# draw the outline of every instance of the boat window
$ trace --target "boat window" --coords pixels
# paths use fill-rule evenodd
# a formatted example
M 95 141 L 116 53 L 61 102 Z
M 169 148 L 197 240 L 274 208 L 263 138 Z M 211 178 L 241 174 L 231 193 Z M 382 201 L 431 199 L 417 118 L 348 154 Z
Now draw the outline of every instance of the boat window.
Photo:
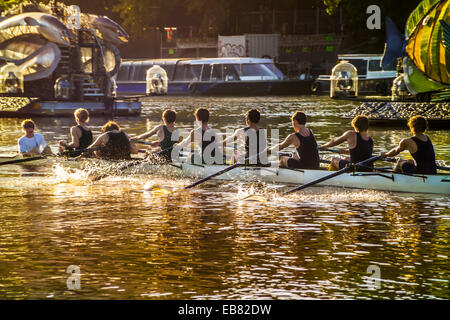
M 344 59 L 347 61 L 356 67 L 356 68 L 358 72 L 358 76 L 365 75 L 367 75 L 367 60 L 361 59 Z
M 370 60 L 369 63 L 369 71 L 382 71 L 382 69 L 380 65 L 381 61 L 382 60 Z
M 284 75 L 275 65 L 271 63 L 266 63 L 268 64 L 264 64 L 268 69 L 278 77 L 278 79 L 284 79 Z
M 187 80 L 192 80 L 197 81 L 200 79 L 200 75 L 202 70 L 202 65 L 188 65 L 187 68 L 185 76 L 186 81 Z
M 394 60 L 392 61 L 384 68 L 382 69 L 385 71 L 396 71 L 397 64 L 397 60 L 396 59 L 392 59 Z
M 237 71 L 240 68 L 236 65 L 229 64 L 224 64 L 223 67 L 223 80 L 228 81 L 234 81 L 239 80 L 239 76 Z M 235 65 L 237 68 L 237 70 L 235 69 Z
M 261 66 L 262 65 L 252 64 L 242 64 L 242 75 L 249 76 L 262 76 L 266 75 L 269 76 L 271 75 L 269 71 Z
M 129 77 L 128 79 L 129 81 L 133 81 L 134 79 L 134 77 L 136 70 L 137 69 L 135 64 L 131 64 L 133 65 L 130 65 Z
M 204 66 L 203 64 L 203 68 L 201 77 L 201 81 L 210 81 L 211 73 L 211 65 L 209 65 L 205 64 Z
M 171 65 L 159 65 L 166 71 L 168 79 L 173 79 L 173 75 L 175 67 L 172 63 Z
M 120 65 L 119 71 L 117 77 L 117 81 L 127 81 L 129 80 L 129 76 L 130 66 L 128 65 L 122 65 L 121 67 Z
M 152 67 L 148 65 L 141 65 L 136 67 L 134 75 L 134 81 L 146 81 L 146 74 L 148 69 Z
M 263 64 L 255 63 L 246 63 L 248 64 L 234 65 L 235 71 L 239 73 L 240 80 L 275 80 L 279 78 L 267 67 Z
M 223 65 L 221 64 L 212 64 L 211 67 L 212 68 L 210 81 L 219 81 L 223 80 L 222 73 L 223 73 L 222 68 Z
M 175 70 L 175 74 L 173 80 L 178 81 L 182 81 L 186 80 L 186 70 L 188 66 L 186 65 L 178 65 Z

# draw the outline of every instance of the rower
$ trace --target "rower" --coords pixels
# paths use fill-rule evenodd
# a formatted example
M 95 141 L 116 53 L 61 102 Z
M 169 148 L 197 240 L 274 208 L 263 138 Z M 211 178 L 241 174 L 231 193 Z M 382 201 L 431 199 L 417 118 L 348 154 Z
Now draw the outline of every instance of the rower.
M 348 149 L 343 149 L 339 150 L 339 153 L 343 153 L 350 154 L 350 156 L 343 159 L 339 157 L 333 157 L 329 167 L 330 170 L 338 170 L 342 169 L 351 163 L 357 163 L 363 161 L 372 157 L 373 147 L 374 143 L 372 138 L 368 135 L 369 121 L 367 117 L 362 115 L 358 115 L 352 120 L 351 124 L 354 129 L 347 131 L 339 137 L 333 139 L 319 148 L 323 149 L 339 145 L 344 142 L 348 142 Z M 372 171 L 368 168 L 358 168 L 358 171 Z M 373 167 L 373 163 L 368 163 L 366 167 Z
M 267 143 L 266 130 L 258 127 L 261 116 L 259 110 L 255 109 L 252 109 L 247 111 L 245 115 L 246 127 L 238 129 L 229 137 L 223 141 L 224 146 L 228 142 L 237 140 L 241 145 L 245 147 L 245 152 L 235 152 L 232 159 L 234 163 L 236 161 L 251 157 L 246 162 L 249 164 L 265 165 L 269 163 L 267 157 L 267 153 L 260 154 L 261 151 L 267 149 Z
M 381 156 L 392 157 L 397 155 L 401 152 L 406 150 L 409 151 L 414 160 L 399 160 L 394 168 L 394 171 L 406 173 L 410 174 L 414 173 L 421 174 L 436 174 L 437 170 L 435 158 L 435 154 L 433 145 L 429 137 L 424 134 L 428 125 L 427 120 L 421 116 L 417 115 L 410 118 L 408 122 L 408 126 L 413 136 L 409 138 L 402 139 L 396 147 L 387 152 L 382 152 Z
M 102 128 L 102 133 L 88 148 L 100 147 L 101 150 L 95 151 L 95 155 L 100 158 L 112 160 L 127 160 L 131 159 L 131 154 L 137 154 L 138 150 L 135 144 L 130 139 L 129 135 L 120 129 L 119 124 L 113 121 L 108 121 Z
M 218 138 L 215 132 L 208 124 L 210 113 L 208 109 L 204 108 L 197 108 L 194 113 L 197 127 L 190 131 L 189 135 L 179 143 L 178 143 L 173 146 L 177 146 L 177 149 L 185 147 L 193 143 L 201 149 L 201 154 L 196 153 L 192 153 L 190 158 L 192 163 L 199 164 L 205 163 L 210 164 L 214 163 L 219 164 L 223 164 L 223 157 L 219 149 Z
M 282 156 L 280 158 L 280 167 L 284 167 L 294 169 L 319 169 L 320 165 L 319 159 L 319 155 L 317 147 L 317 143 L 312 130 L 306 127 L 306 121 L 307 119 L 305 113 L 298 111 L 290 118 L 295 132 L 288 135 L 283 142 L 269 149 L 272 153 L 273 150 L 281 150 L 292 145 L 297 149 L 297 153 L 294 157 Z
M 159 141 L 151 143 L 151 147 L 160 147 L 161 153 L 157 153 L 166 161 L 171 161 L 171 154 L 173 146 L 177 142 L 181 141 L 178 130 L 175 126 L 176 116 L 175 111 L 167 109 L 163 112 L 162 117 L 164 124 L 156 126 L 150 131 L 132 138 L 132 140 L 140 140 L 148 138 L 156 134 L 158 137 Z
M 53 154 L 50 148 L 47 144 L 43 136 L 38 133 L 34 133 L 36 126 L 33 120 L 27 119 L 22 122 L 21 126 L 26 135 L 21 137 L 18 141 L 18 150 L 21 155 L 25 157 L 33 156 L 37 155 L 44 154 L 48 155 Z
M 88 110 L 82 108 L 78 108 L 74 113 L 74 115 L 77 125 L 70 128 L 70 132 L 72 140 L 70 144 L 65 140 L 60 140 L 59 143 L 60 147 L 59 148 L 60 154 L 67 150 L 69 155 L 72 157 L 80 156 L 81 151 L 76 151 L 73 149 L 84 149 L 91 145 L 93 141 L 93 137 L 91 129 L 89 128 L 87 124 L 89 121 L 89 114 Z

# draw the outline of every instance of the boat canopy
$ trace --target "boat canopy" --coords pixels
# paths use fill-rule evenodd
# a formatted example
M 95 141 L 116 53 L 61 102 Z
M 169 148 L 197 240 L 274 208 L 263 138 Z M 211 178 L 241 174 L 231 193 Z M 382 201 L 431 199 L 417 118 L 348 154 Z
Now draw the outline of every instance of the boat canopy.
M 123 60 L 115 81 L 145 81 L 147 70 L 153 66 L 157 65 L 165 70 L 170 81 L 248 81 L 271 80 L 280 80 L 284 79 L 283 73 L 276 67 L 271 59 L 255 58 L 205 58 L 201 59 L 164 59 L 142 60 Z

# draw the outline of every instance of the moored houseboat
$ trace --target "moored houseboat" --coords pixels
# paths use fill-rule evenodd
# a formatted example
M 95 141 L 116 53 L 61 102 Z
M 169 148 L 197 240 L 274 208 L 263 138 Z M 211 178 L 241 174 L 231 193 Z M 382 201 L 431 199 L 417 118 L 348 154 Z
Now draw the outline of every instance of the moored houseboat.
M 339 63 L 347 62 L 355 67 L 357 71 L 358 82 L 358 86 L 357 90 L 358 94 L 363 95 L 377 94 L 378 95 L 390 95 L 392 84 L 396 76 L 396 66 L 395 61 L 390 64 L 385 68 L 381 67 L 382 54 L 343 54 L 338 56 Z M 312 88 L 313 93 L 318 94 L 330 94 L 331 75 L 319 75 L 313 83 Z
M 152 94 L 152 90 L 148 88 L 153 86 L 155 78 L 153 73 L 152 79 L 148 77 L 149 71 L 152 67 L 158 66 L 164 70 L 159 78 L 167 77 L 167 90 L 157 90 L 169 95 L 264 95 L 291 94 L 305 94 L 310 93 L 311 80 L 289 80 L 275 65 L 272 59 L 256 58 L 202 58 L 200 59 L 166 59 L 144 60 L 123 60 L 116 78 L 116 96 L 126 96 Z

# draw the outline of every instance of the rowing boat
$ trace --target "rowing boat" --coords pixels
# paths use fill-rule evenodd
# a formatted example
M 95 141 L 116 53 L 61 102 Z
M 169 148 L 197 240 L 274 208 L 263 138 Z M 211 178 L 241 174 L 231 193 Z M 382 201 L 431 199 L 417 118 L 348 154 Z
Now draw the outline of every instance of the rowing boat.
M 450 194 L 450 175 L 443 174 L 431 175 L 408 175 L 396 173 L 376 172 L 352 172 L 343 174 L 318 184 L 318 186 L 327 186 L 388 191 L 397 192 L 427 193 L 438 194 Z M 274 167 L 240 166 L 214 178 L 216 179 L 254 182 L 258 181 L 271 183 L 292 184 L 298 185 L 307 183 L 329 175 L 330 171 L 324 170 L 310 170 L 290 169 Z M 185 175 L 198 178 L 208 176 L 228 167 L 224 165 L 199 165 L 187 163 L 175 163 L 174 165 L 182 170 Z
M 446 174 L 430 175 L 407 175 L 394 173 L 378 172 L 353 172 L 351 173 L 346 173 L 318 184 L 318 186 L 328 186 L 400 192 L 426 193 L 441 194 L 450 194 L 450 175 Z M 234 169 L 216 177 L 214 179 L 243 181 L 250 182 L 260 181 L 263 182 L 287 184 L 304 184 L 321 178 L 330 174 L 328 170 L 306 170 L 290 169 L 274 167 L 239 166 Z M 80 169 L 98 167 L 104 167 L 119 165 L 123 165 L 123 161 L 119 162 L 114 162 L 106 160 L 94 159 L 83 159 L 83 161 L 67 160 L 61 157 L 52 157 L 23 163 L 25 165 L 49 165 L 58 163 L 65 167 Z M 182 162 L 184 163 L 174 163 L 173 166 L 180 168 L 185 176 L 200 177 L 205 177 L 227 168 L 227 165 L 198 165 Z M 155 170 L 154 164 L 150 162 L 143 162 L 143 163 L 123 171 L 124 173 L 131 172 L 138 174 L 144 174 Z M 17 159 L 21 159 L 20 155 L 19 156 L 1 157 L 0 164 L 5 161 Z

